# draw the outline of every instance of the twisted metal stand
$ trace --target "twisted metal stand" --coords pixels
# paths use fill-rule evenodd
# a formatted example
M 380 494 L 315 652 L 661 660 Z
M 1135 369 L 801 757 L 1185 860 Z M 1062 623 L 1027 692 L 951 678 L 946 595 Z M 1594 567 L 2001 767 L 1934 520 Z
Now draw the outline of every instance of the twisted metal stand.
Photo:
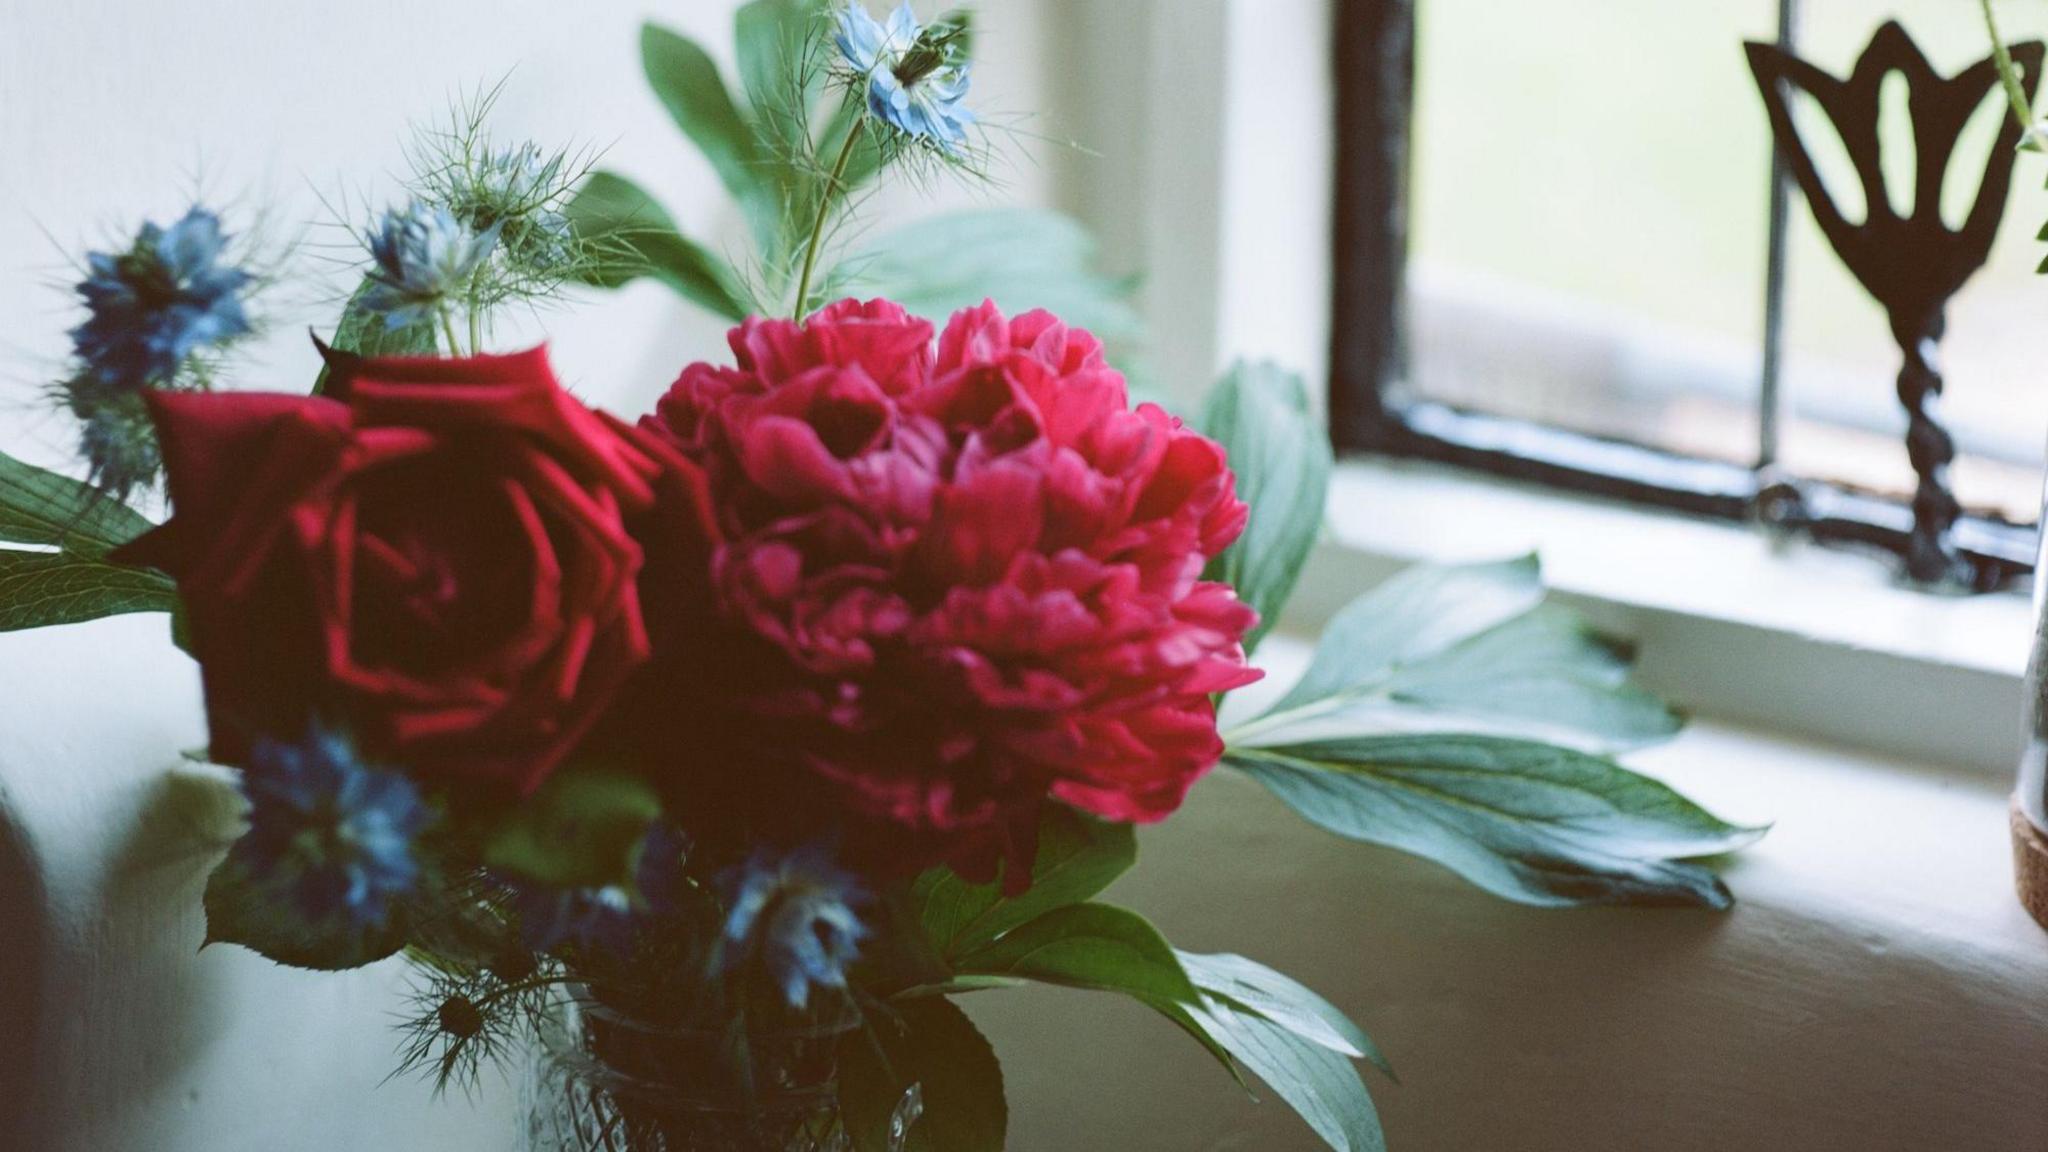
M 1953 529 L 1963 510 L 1951 489 L 1948 470 L 1956 455 L 1955 439 L 1938 418 L 1939 401 L 1945 385 L 1937 356 L 1946 318 L 1938 314 L 1921 334 L 1896 333 L 1904 360 L 1897 382 L 1897 394 L 1908 415 L 1907 453 L 1916 478 L 1913 531 L 1906 559 L 1909 578 L 1928 585 L 1965 585 L 1973 580 L 1972 566 L 1961 557 L 1953 541 Z

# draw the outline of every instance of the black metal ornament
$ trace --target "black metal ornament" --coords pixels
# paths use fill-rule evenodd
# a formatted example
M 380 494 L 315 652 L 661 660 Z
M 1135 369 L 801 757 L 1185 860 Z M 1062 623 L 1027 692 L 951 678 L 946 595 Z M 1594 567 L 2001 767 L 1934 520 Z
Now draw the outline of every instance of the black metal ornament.
M 1990 57 L 1951 77 L 1941 77 L 1900 24 L 1892 20 L 1879 30 L 1846 79 L 1837 78 L 1769 43 L 1747 42 L 1749 63 L 1764 97 L 1778 148 L 1821 229 L 1842 261 L 1886 311 L 1904 360 L 1896 390 L 1908 414 L 1907 451 L 1918 482 L 1913 500 L 1914 529 L 1906 557 L 1907 576 L 1927 585 L 1968 586 L 1980 582 L 1952 538 L 1962 510 L 1949 485 L 1948 469 L 1955 456 L 1955 441 L 1940 421 L 1938 401 L 1944 387 L 1938 356 L 1948 302 L 1987 261 L 2007 202 L 2021 126 L 2005 116 L 1974 203 L 1960 229 L 1950 229 L 1941 217 L 1942 191 L 1951 158 L 1972 115 L 2000 82 Z M 1868 207 L 1861 223 L 1848 221 L 1823 181 L 1792 116 L 1792 89 L 1808 92 L 1833 124 L 1853 164 Z M 1879 131 L 1882 86 L 1894 71 L 1905 78 L 1917 164 L 1912 213 L 1898 214 L 1886 189 Z M 2013 48 L 2030 101 L 2039 86 L 2044 44 L 2031 42 Z

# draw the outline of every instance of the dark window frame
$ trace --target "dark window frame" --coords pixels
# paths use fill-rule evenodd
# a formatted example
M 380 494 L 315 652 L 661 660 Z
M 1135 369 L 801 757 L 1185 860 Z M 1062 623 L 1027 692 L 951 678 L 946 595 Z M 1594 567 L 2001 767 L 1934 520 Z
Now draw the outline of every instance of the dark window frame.
M 1790 176 L 1774 155 L 1761 376 L 1759 453 L 1753 466 L 1693 457 L 1520 420 L 1389 395 L 1406 374 L 1409 149 L 1414 95 L 1416 0 L 1338 0 L 1335 43 L 1336 111 L 1333 314 L 1330 401 L 1332 435 L 1339 451 L 1425 459 L 1550 486 L 1728 521 L 1754 522 L 1824 543 L 1906 554 L 1913 516 L 1906 500 L 1817 479 L 1785 477 L 1776 467 L 1786 234 L 1793 193 Z M 1974 566 L 1979 589 L 1999 588 L 2032 571 L 2037 528 L 1972 512 L 1956 525 L 1955 543 Z M 1800 0 L 1780 0 L 1779 40 L 1789 46 L 1794 38 Z

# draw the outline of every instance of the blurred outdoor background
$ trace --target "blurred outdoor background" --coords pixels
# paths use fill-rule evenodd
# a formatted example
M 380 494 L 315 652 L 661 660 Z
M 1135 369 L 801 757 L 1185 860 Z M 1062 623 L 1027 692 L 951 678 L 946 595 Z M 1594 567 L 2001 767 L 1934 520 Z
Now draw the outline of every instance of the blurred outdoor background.
M 1771 145 L 1768 122 L 1740 42 L 1776 38 L 1776 0 L 1420 0 L 1414 193 L 1414 392 L 1423 397 L 1745 464 L 1756 460 Z M 2048 157 L 2023 155 L 1992 262 L 1955 300 L 1945 344 L 1946 412 L 1964 451 L 1953 473 L 1963 502 L 2029 522 L 2037 515 L 2048 418 L 2048 366 L 2041 363 L 2048 323 L 2048 282 L 2034 273 L 2048 250 L 2035 236 L 2048 216 Z M 1898 357 L 1883 314 L 1836 258 L 1795 190 L 1792 207 L 1781 459 L 1790 472 L 1894 492 L 1910 492 L 1912 475 L 1900 443 L 1906 421 L 1893 393 Z M 1899 19 L 1945 76 L 1989 54 L 1978 5 L 1964 0 L 1811 0 L 1803 5 L 1799 53 L 1842 76 L 1887 16 Z M 1968 211 L 2006 104 L 1996 95 L 1981 106 L 1949 171 L 1943 215 L 1953 225 Z M 1797 106 L 1807 141 L 1852 220 L 1861 198 L 1841 146 L 1810 99 Z M 1912 163 L 1903 78 L 1891 78 L 1883 95 L 1889 183 L 1910 198 Z M 2006 3 L 1998 8 L 2008 40 L 2048 36 L 2048 4 Z

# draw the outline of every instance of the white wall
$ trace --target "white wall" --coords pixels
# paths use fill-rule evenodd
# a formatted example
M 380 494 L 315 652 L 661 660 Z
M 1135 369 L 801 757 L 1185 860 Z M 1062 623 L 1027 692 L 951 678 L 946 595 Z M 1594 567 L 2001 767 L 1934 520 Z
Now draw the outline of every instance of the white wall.
M 307 387 L 317 366 L 305 328 L 329 329 L 347 278 L 330 266 L 344 240 L 325 201 L 353 205 L 356 224 L 395 197 L 409 124 L 443 117 L 452 99 L 505 78 L 495 129 L 502 139 L 599 146 L 605 162 L 654 190 L 690 233 L 730 246 L 741 236 L 714 174 L 684 142 L 640 79 L 636 28 L 648 18 L 685 32 L 729 65 L 731 0 L 581 0 L 76 0 L 0 0 L 0 317 L 0 445 L 16 451 L 23 428 L 62 460 L 71 430 L 62 421 L 38 419 L 35 390 L 60 368 L 75 310 L 62 289 L 76 252 L 130 235 L 143 215 L 167 223 L 199 193 L 243 222 L 260 209 L 275 240 L 300 240 L 290 271 L 325 283 L 276 293 L 264 308 L 270 332 L 235 385 L 284 389 Z M 564 375 L 597 401 L 637 411 L 647 405 L 687 358 L 722 354 L 721 328 L 679 305 L 661 288 L 645 284 L 620 294 L 585 298 L 567 311 L 509 328 L 500 344 L 551 335 Z M 1051 149 L 1029 139 L 1050 129 L 1040 68 L 1045 31 L 1041 0 L 1000 0 L 979 5 L 984 59 L 976 75 L 977 103 L 1011 140 L 992 189 L 939 188 L 936 206 L 1048 199 Z M 905 188 L 871 203 L 881 223 L 935 206 L 922 191 Z

